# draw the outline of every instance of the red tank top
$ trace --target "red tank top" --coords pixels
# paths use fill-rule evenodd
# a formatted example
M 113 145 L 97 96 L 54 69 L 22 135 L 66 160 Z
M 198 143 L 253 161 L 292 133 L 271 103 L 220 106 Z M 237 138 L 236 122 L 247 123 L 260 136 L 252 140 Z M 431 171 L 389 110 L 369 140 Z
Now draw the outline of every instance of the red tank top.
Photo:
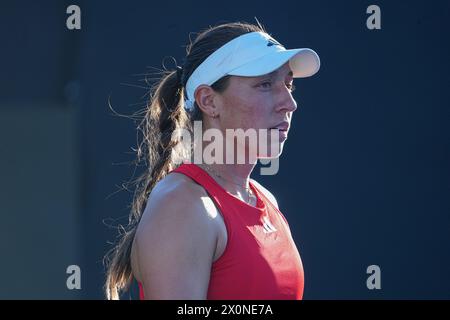
M 212 264 L 207 300 L 298 300 L 302 299 L 304 287 L 304 273 L 300 256 L 291 234 L 288 223 L 284 216 L 251 181 L 250 186 L 257 197 L 257 203 L 256 207 L 251 206 L 229 193 L 221 186 L 205 171 L 195 164 L 184 163 L 172 171 L 184 174 L 199 184 L 205 189 L 220 211 L 226 226 L 228 238 L 226 247 L 221 257 Z M 140 299 L 144 299 L 142 287 L 139 283 Z

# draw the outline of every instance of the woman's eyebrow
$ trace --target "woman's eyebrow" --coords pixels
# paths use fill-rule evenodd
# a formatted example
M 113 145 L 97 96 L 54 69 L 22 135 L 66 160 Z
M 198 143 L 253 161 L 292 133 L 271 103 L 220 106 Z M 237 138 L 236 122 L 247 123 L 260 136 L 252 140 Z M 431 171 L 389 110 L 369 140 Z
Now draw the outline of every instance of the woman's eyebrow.
M 270 78 L 271 80 L 277 77 L 280 71 L 278 70 L 276 70 L 274 71 L 264 75 L 258 76 L 256 78 L 257 80 Z M 293 72 L 291 71 L 289 71 L 286 75 L 293 78 Z
M 293 72 L 291 71 L 289 71 L 287 75 L 292 78 L 293 78 Z
M 267 75 L 271 78 L 275 78 L 280 72 L 280 70 L 276 70 L 272 72 Z M 293 77 L 293 72 L 291 71 L 290 70 L 287 74 L 287 76 Z

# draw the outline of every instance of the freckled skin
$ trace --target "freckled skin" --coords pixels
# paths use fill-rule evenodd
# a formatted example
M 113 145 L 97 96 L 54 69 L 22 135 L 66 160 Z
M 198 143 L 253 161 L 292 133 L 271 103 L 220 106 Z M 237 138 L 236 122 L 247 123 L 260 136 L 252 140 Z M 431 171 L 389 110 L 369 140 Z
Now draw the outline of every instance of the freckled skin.
M 276 70 L 276 74 L 271 78 L 269 75 L 265 75 L 257 77 L 248 77 L 232 76 L 229 80 L 229 84 L 226 90 L 221 94 L 217 96 L 215 101 L 217 104 L 220 116 L 219 124 L 214 126 L 220 128 L 225 135 L 225 128 L 234 129 L 241 128 L 244 130 L 251 128 L 256 129 L 268 129 L 286 120 L 290 123 L 293 113 L 297 107 L 296 101 L 293 99 L 290 88 L 293 79 L 290 73 L 289 63 L 286 63 Z M 281 153 L 284 142 L 283 140 L 279 148 Z M 270 139 L 268 148 L 270 149 Z

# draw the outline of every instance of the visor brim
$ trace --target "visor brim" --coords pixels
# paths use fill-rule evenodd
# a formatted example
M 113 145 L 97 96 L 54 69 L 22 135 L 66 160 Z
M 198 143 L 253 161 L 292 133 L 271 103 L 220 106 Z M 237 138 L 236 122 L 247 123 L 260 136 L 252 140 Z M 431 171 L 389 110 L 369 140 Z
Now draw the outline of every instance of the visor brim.
M 288 61 L 294 78 L 302 78 L 309 77 L 317 73 L 320 67 L 320 59 L 318 55 L 314 50 L 307 48 L 302 48 L 298 49 L 292 49 L 274 52 L 252 61 L 227 73 L 230 75 L 241 76 L 246 76 L 250 77 L 255 76 L 261 76 L 269 73 L 279 68 Z

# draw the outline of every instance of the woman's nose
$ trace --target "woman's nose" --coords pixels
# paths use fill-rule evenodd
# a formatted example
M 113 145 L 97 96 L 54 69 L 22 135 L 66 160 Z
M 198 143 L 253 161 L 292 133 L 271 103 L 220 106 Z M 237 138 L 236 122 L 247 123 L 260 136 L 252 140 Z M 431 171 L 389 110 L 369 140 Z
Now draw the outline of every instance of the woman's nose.
M 280 99 L 278 104 L 277 107 L 277 111 L 281 111 L 292 112 L 296 110 L 297 108 L 297 103 L 293 97 L 289 89 L 285 87 L 280 95 Z

